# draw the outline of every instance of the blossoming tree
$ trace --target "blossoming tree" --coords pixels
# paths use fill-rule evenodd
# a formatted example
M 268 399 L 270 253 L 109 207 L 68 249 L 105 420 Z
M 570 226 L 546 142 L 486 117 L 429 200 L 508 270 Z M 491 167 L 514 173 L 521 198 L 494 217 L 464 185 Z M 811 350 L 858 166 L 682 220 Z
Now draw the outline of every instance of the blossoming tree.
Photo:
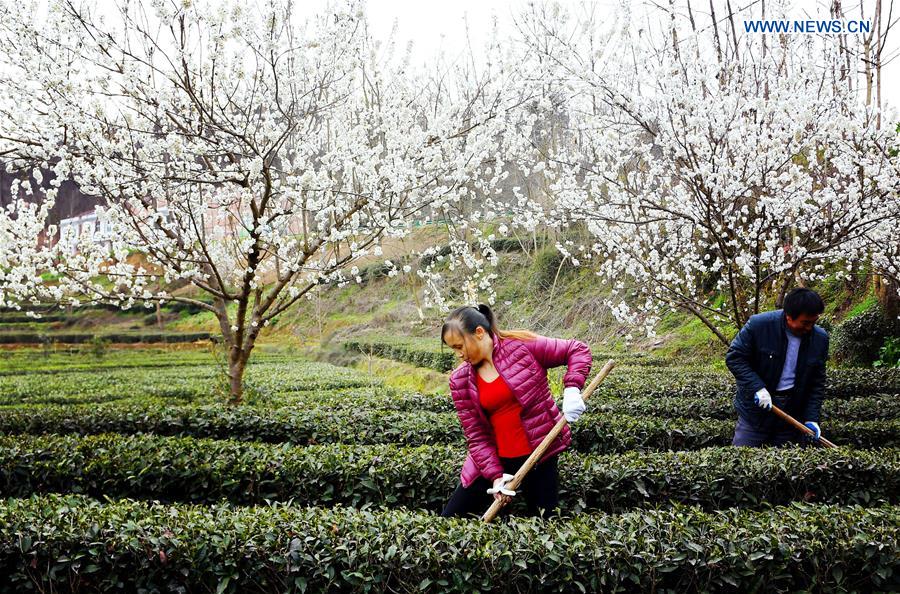
M 3 87 L 0 150 L 8 169 L 33 175 L 47 187 L 43 201 L 34 199 L 29 183 L 14 187 L 15 200 L 0 218 L 2 306 L 30 302 L 150 304 L 163 300 L 187 301 L 214 313 L 227 345 L 232 400 L 241 401 L 244 369 L 262 329 L 279 314 L 326 282 L 348 282 L 345 272 L 360 256 L 381 256 L 382 238 L 406 234 L 414 220 L 428 220 L 453 209 L 470 190 L 489 194 L 496 178 L 482 175 L 484 163 L 499 153 L 511 88 L 503 73 L 468 81 L 463 92 L 409 71 L 408 58 L 372 40 L 361 5 L 350 3 L 341 10 L 299 24 L 288 3 L 274 0 L 252 9 L 244 2 L 158 2 L 147 12 L 142 3 L 119 2 L 116 15 L 68 1 L 52 2 L 45 27 L 25 8 L 8 2 L 0 19 Z M 72 178 L 83 191 L 103 199 L 97 210 L 107 232 L 102 243 L 88 237 L 61 237 L 58 243 L 37 241 L 60 182 Z M 209 297 L 200 301 L 164 290 L 175 281 L 190 283 Z M 49 181 L 41 179 L 41 171 L 52 171 Z
M 872 258 L 871 239 L 898 242 L 900 171 L 888 152 L 893 131 L 878 128 L 878 110 L 863 104 L 845 85 L 835 83 L 843 67 L 843 55 L 813 38 L 739 35 L 727 18 L 701 24 L 699 15 L 665 21 L 656 47 L 635 42 L 626 28 L 601 39 L 581 20 L 571 24 L 557 11 L 535 11 L 524 22 L 525 37 L 559 87 L 570 89 L 568 105 L 573 140 L 546 156 L 555 163 L 552 189 L 558 201 L 556 215 L 565 224 L 585 224 L 594 236 L 588 245 L 564 247 L 577 260 L 594 261 L 597 273 L 621 294 L 610 303 L 623 321 L 642 319 L 650 329 L 664 307 L 686 310 L 703 322 L 723 343 L 773 296 L 777 304 L 790 286 L 819 279 L 827 267 L 848 275 Z M 628 301 L 622 299 L 627 286 L 634 293 Z

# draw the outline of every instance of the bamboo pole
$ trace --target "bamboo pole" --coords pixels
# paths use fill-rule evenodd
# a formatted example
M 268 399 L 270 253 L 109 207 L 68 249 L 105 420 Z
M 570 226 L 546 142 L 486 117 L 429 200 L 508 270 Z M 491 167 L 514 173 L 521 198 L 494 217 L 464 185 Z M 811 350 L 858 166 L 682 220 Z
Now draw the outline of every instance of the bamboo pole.
M 508 483 L 507 488 L 514 490 L 518 488 L 526 475 L 538 462 L 552 443 L 567 424 L 564 416 L 555 425 L 538 446 L 530 455 L 516 473 L 513 479 Z M 582 398 L 586 401 L 597 387 L 607 376 L 615 365 L 615 361 L 610 358 L 582 394 Z M 490 522 L 506 504 L 502 497 L 495 500 L 482 517 L 483 522 Z

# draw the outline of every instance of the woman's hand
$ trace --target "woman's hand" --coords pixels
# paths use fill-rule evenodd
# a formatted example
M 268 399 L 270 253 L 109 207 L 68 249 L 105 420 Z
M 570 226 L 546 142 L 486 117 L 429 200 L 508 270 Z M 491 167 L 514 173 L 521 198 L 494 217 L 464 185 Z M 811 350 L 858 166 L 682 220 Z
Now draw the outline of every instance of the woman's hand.
M 580 389 L 573 386 L 565 388 L 563 394 L 563 413 L 566 419 L 570 423 L 574 423 L 584 412 L 586 408 L 586 404 L 583 399 Z
M 506 486 L 514 477 L 514 475 L 504 473 L 502 476 L 494 480 L 492 488 L 487 489 L 487 493 L 492 494 L 495 500 L 501 501 L 506 505 L 516 493 L 515 490 L 507 489 Z

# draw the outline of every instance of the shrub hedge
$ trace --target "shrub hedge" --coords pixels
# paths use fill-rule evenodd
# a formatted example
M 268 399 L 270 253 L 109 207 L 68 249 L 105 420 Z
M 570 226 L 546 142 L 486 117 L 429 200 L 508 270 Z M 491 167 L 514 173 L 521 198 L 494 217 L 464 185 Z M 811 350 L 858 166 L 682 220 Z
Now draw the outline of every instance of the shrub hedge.
M 154 368 L 216 365 L 216 361 L 209 349 L 172 347 L 112 349 L 101 357 L 96 357 L 87 350 L 88 347 L 79 345 L 57 350 L 51 350 L 48 354 L 38 347 L 20 348 L 0 352 L 0 375 L 14 375 L 34 373 L 63 373 L 77 371 L 94 371 L 101 372 L 112 369 L 131 368 Z M 253 354 L 251 365 L 263 362 L 276 362 L 291 364 L 291 357 L 287 354 L 261 352 Z
M 342 343 L 345 350 L 394 360 L 417 366 L 429 368 L 448 373 L 459 365 L 459 361 L 454 352 L 445 346 L 442 350 L 439 339 L 431 339 L 376 337 L 378 338 L 358 338 Z M 591 355 L 595 362 L 604 362 L 612 357 L 621 363 L 644 366 L 667 366 L 672 364 L 672 360 L 645 353 L 615 353 L 596 352 Z
M 714 419 L 664 418 L 604 413 L 598 413 L 581 418 L 573 428 L 573 447 L 579 451 L 601 453 L 621 452 L 631 450 L 694 450 L 707 447 L 729 445 L 734 433 L 735 421 Z M 879 421 L 849 421 L 821 423 L 823 434 L 838 445 L 863 448 L 884 447 L 900 447 L 900 420 Z
M 25 323 L 31 323 L 35 322 L 42 323 L 58 322 L 67 320 L 67 316 L 60 314 L 43 314 L 41 318 L 34 318 L 24 314 L 19 315 L 2 313 L 0 316 L 0 327 L 10 324 Z
M 224 499 L 235 504 L 254 504 L 272 500 L 294 500 L 305 505 L 347 504 L 356 507 L 373 505 L 404 506 L 439 511 L 458 482 L 465 450 L 447 446 L 400 447 L 339 445 L 292 447 L 224 441 L 107 434 L 96 436 L 13 436 L 0 438 L 0 495 L 20 497 L 37 492 L 70 492 L 101 496 L 148 498 L 209 504 Z M 616 455 L 563 455 L 560 459 L 560 494 L 562 508 L 570 512 L 586 509 L 614 512 L 634 507 L 648 507 L 676 501 L 714 508 L 786 503 L 795 500 L 835 503 L 900 503 L 900 450 L 755 449 L 727 447 L 690 452 L 628 453 Z
M 617 515 L 589 514 L 561 522 L 519 518 L 491 524 L 399 511 L 367 511 L 276 506 L 241 508 L 226 506 L 160 505 L 126 500 L 102 503 L 78 496 L 46 496 L 0 502 L 0 592 L 202 592 L 266 594 L 273 592 L 574 592 L 597 591 L 659 592 L 706 591 L 895 591 L 900 585 L 896 560 L 900 549 L 900 507 L 865 508 L 795 504 L 766 511 L 728 510 L 709 513 L 687 506 Z
M 443 372 L 449 372 L 457 366 L 459 361 L 452 349 L 447 348 L 441 349 L 439 340 L 432 341 L 409 339 L 363 339 L 349 340 L 343 343 L 344 349 L 351 352 L 356 352 L 366 355 L 391 359 L 413 365 L 437 370 Z
M 622 366 L 616 368 L 598 389 L 598 394 L 623 398 L 642 397 L 672 397 L 711 398 L 732 396 L 736 390 L 733 376 L 729 373 L 682 367 L 659 368 Z M 830 399 L 848 399 L 879 394 L 900 394 L 900 369 L 829 369 L 827 373 L 826 397 Z
M 217 363 L 216 355 L 207 347 L 196 347 L 188 345 L 132 347 L 111 349 L 99 358 L 92 353 L 89 345 L 66 345 L 47 351 L 39 346 L 32 346 L 0 350 L 0 369 L 5 374 L 13 374 L 50 371 L 56 372 L 102 370 L 110 368 L 121 368 L 213 365 Z M 250 361 L 251 366 L 265 362 L 272 363 L 294 364 L 303 361 L 292 348 L 267 348 L 256 347 Z
M 218 340 L 218 337 L 207 332 L 183 333 L 113 333 L 98 335 L 87 333 L 70 333 L 0 332 L 0 344 L 31 344 L 54 343 L 77 344 L 90 342 L 96 338 L 101 338 L 114 343 L 171 343 L 192 342 L 204 340 Z
M 366 407 L 318 406 L 272 408 L 245 406 L 230 408 L 219 405 L 198 405 L 175 406 L 151 399 L 139 404 L 50 405 L 6 407 L 0 415 L 0 433 L 65 433 L 94 434 L 108 432 L 127 434 L 141 433 L 268 442 L 273 443 L 289 442 L 301 445 L 323 443 L 373 444 L 386 443 L 409 445 L 463 443 L 464 438 L 455 412 L 437 412 L 370 409 Z M 580 452 L 611 453 L 628 451 L 691 450 L 731 444 L 735 421 L 715 419 L 658 418 L 605 412 L 587 413 L 573 427 L 573 449 Z M 900 420 L 822 422 L 823 434 L 837 444 L 863 448 L 882 447 L 900 447 Z
M 900 322 L 888 319 L 884 314 L 882 308 L 875 302 L 874 306 L 859 314 L 840 323 L 832 333 L 832 354 L 834 359 L 844 364 L 863 366 L 869 366 L 878 358 L 879 350 L 886 337 L 900 335 Z
M 28 357 L 0 357 L 0 376 L 39 374 L 43 375 L 69 373 L 77 371 L 85 371 L 104 372 L 115 369 L 158 368 L 201 366 L 215 364 L 209 353 L 200 353 L 201 357 L 190 351 L 182 355 L 175 353 L 165 353 L 152 358 L 139 355 L 135 357 L 127 357 L 115 351 L 105 355 L 101 358 L 93 358 L 84 353 L 72 354 L 58 354 L 42 355 L 38 358 L 37 354 Z
M 590 408 L 596 411 L 624 413 L 632 415 L 696 418 L 731 419 L 736 417 L 732 396 L 700 397 L 695 398 L 674 396 L 636 397 L 596 399 L 591 402 Z M 827 399 L 822 406 L 821 415 L 823 419 L 834 420 L 890 420 L 900 418 L 900 397 L 894 394 L 878 394 L 871 396 L 846 400 L 836 399 Z
M 225 370 L 215 365 L 198 365 L 191 367 L 87 370 L 49 375 L 41 373 L 28 373 L 0 376 L 0 404 L 71 402 L 90 402 L 147 396 L 193 400 L 210 399 L 226 382 Z M 282 362 L 263 362 L 249 365 L 245 377 L 245 387 L 256 394 L 267 395 L 312 390 L 331 390 L 378 385 L 380 381 L 361 372 L 328 364 L 302 361 Z
M 642 353 L 626 354 L 594 353 L 594 361 L 598 364 L 610 358 L 616 359 L 620 365 L 601 386 L 598 393 L 619 396 L 646 396 L 651 397 L 670 396 L 710 397 L 733 394 L 735 389 L 734 377 L 728 372 L 698 368 L 669 366 L 670 362 L 662 358 Z M 459 364 L 452 350 L 440 348 L 439 342 L 421 339 L 377 337 L 356 339 L 343 343 L 346 350 L 397 360 L 414 365 L 449 372 Z M 900 394 L 900 369 L 828 369 L 826 395 L 832 399 L 844 399 L 875 394 Z
M 462 433 L 455 413 L 419 413 L 414 416 L 404 411 L 330 408 L 321 406 L 271 409 L 247 406 L 231 408 L 220 405 L 202 406 L 169 406 L 155 405 L 151 403 L 135 405 L 118 405 L 19 407 L 4 409 L 0 415 L 0 433 L 73 433 L 86 435 L 110 432 L 123 434 L 152 433 L 169 436 L 184 436 L 279 443 L 286 442 L 303 445 L 323 443 L 373 444 L 388 443 L 409 445 L 463 443 Z

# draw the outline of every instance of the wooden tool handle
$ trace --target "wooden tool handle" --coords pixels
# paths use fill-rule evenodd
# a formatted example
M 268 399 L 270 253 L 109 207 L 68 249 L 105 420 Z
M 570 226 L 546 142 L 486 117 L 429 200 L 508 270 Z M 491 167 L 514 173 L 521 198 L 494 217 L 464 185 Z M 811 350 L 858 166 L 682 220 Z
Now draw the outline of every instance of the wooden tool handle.
M 772 408 L 772 412 L 778 416 L 783 420 L 798 430 L 810 436 L 814 435 L 813 431 L 779 408 L 773 405 Z M 833 448 L 837 447 L 836 445 L 825 438 L 820 436 L 819 441 L 824 447 Z
M 557 437 L 567 423 L 564 416 L 554 426 L 538 446 L 529 456 L 516 473 L 513 479 L 508 483 L 506 488 L 513 490 L 517 489 L 526 475 L 541 458 L 549 447 Z M 604 366 L 584 391 L 582 395 L 583 400 L 587 400 L 596 388 L 608 375 L 615 365 L 615 360 L 609 359 Z M 502 498 L 495 500 L 482 517 L 483 522 L 490 522 L 502 508 L 505 504 Z

